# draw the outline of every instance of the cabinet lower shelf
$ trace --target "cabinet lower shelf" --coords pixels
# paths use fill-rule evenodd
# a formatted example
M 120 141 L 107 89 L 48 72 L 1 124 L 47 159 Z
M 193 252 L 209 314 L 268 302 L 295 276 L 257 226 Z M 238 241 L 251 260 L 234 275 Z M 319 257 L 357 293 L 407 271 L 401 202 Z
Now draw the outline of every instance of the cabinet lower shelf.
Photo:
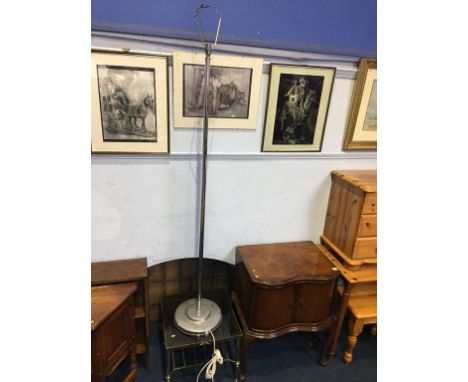
M 146 351 L 145 339 L 143 334 L 142 333 L 138 333 L 135 338 L 136 353 L 138 354 L 145 353 Z
M 145 315 L 145 311 L 144 307 L 135 307 L 134 316 L 135 319 L 144 318 L 146 314 Z

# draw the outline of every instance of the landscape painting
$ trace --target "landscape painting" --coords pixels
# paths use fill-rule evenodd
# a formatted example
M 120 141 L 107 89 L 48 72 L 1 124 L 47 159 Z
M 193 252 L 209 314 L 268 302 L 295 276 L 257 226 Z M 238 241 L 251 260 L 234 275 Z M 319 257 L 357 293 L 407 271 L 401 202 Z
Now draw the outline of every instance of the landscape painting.
M 373 80 L 372 88 L 368 105 L 364 122 L 363 129 L 365 131 L 377 131 L 377 80 Z
M 343 150 L 370 150 L 375 151 L 377 148 L 377 60 L 368 58 L 360 59 L 352 96 L 345 133 L 342 146 Z

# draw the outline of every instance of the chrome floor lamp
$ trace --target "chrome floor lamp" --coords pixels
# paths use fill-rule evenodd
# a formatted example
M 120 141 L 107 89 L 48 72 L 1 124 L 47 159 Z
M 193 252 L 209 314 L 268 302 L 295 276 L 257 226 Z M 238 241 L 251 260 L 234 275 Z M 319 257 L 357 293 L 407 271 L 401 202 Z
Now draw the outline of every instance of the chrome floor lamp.
M 199 255 L 197 279 L 197 297 L 192 299 L 187 300 L 179 305 L 176 310 L 174 318 L 176 326 L 183 332 L 190 335 L 202 335 L 215 330 L 221 322 L 222 317 L 220 307 L 214 302 L 210 300 L 202 298 L 202 283 L 204 240 L 205 207 L 207 161 L 208 125 L 208 108 L 210 81 L 210 63 L 211 53 L 217 43 L 218 36 L 221 23 L 221 16 L 216 7 L 211 6 L 201 3 L 196 10 L 195 20 L 202 45 L 205 52 L 204 105 L 203 130 L 203 150 L 201 172 L 200 222 L 199 231 Z M 215 12 L 218 19 L 217 28 L 213 45 L 205 39 L 203 28 L 200 15 L 202 11 L 211 7 Z

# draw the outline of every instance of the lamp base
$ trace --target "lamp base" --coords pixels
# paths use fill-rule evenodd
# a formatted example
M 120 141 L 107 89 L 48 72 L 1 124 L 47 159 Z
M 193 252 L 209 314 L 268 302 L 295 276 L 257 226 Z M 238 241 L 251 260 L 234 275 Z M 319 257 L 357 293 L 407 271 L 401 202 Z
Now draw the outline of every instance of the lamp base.
M 221 322 L 222 316 L 220 307 L 217 304 L 210 300 L 202 298 L 200 301 L 200 311 L 197 310 L 197 299 L 193 298 L 181 303 L 177 308 L 174 316 L 175 324 L 179 330 L 188 335 L 201 335 L 208 334 L 209 331 L 215 331 Z

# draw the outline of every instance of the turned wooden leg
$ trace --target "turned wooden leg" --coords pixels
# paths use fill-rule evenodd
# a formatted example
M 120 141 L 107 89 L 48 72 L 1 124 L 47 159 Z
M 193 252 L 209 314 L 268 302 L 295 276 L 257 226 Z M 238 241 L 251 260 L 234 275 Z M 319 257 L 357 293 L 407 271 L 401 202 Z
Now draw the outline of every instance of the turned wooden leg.
M 357 319 L 353 316 L 350 316 L 349 327 L 348 344 L 347 349 L 343 356 L 343 361 L 346 363 L 350 363 L 352 360 L 352 352 L 357 342 L 357 338 L 362 331 L 363 327 L 363 320 Z
M 339 337 L 345 315 L 353 284 L 345 282 L 345 289 L 344 289 L 335 326 L 333 335 L 328 353 L 328 357 L 331 358 L 335 356 L 336 347 Z
M 372 336 L 376 336 L 377 334 L 377 324 L 375 324 L 371 326 L 370 329 L 370 333 Z
M 124 382 L 130 382 L 135 380 L 137 376 L 137 364 L 135 331 L 136 333 L 135 322 L 133 318 L 130 320 L 129 327 L 131 339 L 131 345 L 129 350 L 130 356 L 130 371 L 128 375 L 125 379 Z M 131 309 L 131 313 L 129 313 L 130 317 L 133 317 L 133 306 Z
M 327 351 L 329 348 L 333 337 L 334 329 L 335 325 L 332 325 L 328 330 L 328 338 L 321 352 L 320 360 L 319 362 L 321 366 L 326 366 L 327 356 Z
M 242 353 L 241 351 L 242 356 L 242 360 L 240 380 L 243 381 L 246 379 L 247 370 L 248 362 L 247 363 L 249 346 L 255 339 L 256 338 L 244 334 L 242 341 Z

